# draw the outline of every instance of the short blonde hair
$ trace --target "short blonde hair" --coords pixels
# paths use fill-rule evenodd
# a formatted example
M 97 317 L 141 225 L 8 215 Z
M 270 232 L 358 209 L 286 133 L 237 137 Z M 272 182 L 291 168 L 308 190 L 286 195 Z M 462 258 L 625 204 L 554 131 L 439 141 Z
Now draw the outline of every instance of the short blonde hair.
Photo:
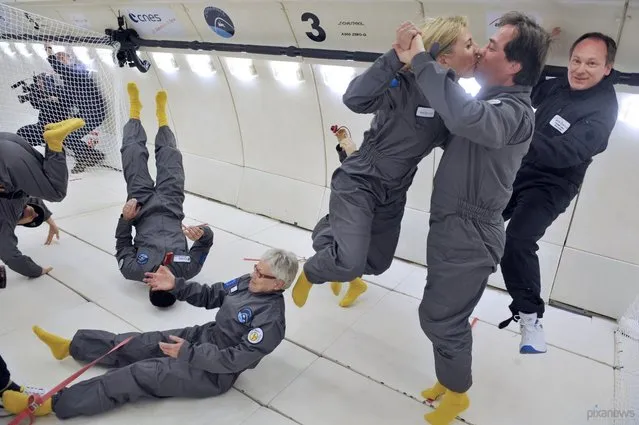
M 428 52 L 434 43 L 438 42 L 440 46 L 438 56 L 444 54 L 448 54 L 452 53 L 454 45 L 459 37 L 462 35 L 463 30 L 468 27 L 468 19 L 464 16 L 450 16 L 446 17 L 439 17 L 428 19 L 421 29 L 422 33 L 422 38 L 425 50 Z

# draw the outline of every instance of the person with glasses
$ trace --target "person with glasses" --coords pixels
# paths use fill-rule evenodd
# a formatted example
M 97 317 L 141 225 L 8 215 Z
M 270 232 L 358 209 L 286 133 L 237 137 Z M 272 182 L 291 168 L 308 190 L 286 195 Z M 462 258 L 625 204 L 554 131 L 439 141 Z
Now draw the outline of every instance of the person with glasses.
M 128 338 L 133 337 L 129 342 L 96 364 L 113 368 L 105 374 L 73 385 L 60 391 L 35 410 L 36 417 L 53 413 L 60 419 L 99 414 L 145 398 L 189 397 L 200 398 L 221 395 L 229 390 L 243 371 L 256 367 L 260 361 L 280 344 L 285 335 L 285 302 L 283 293 L 293 283 L 298 271 L 298 259 L 294 253 L 278 249 L 270 249 L 264 253 L 251 272 L 225 283 L 219 282 L 208 286 L 173 276 L 167 267 L 161 266 L 156 273 L 147 273 L 144 280 L 153 291 L 162 290 L 171 292 L 178 300 L 207 309 L 219 309 L 214 321 L 183 329 L 138 333 L 115 334 L 99 330 L 79 330 L 70 341 L 34 326 L 33 331 L 49 347 L 55 358 L 61 360 L 69 356 L 82 363 L 94 361 Z M 5 391 L 2 398 L 6 410 L 16 414 L 24 410 L 28 403 L 28 395 L 17 391 Z

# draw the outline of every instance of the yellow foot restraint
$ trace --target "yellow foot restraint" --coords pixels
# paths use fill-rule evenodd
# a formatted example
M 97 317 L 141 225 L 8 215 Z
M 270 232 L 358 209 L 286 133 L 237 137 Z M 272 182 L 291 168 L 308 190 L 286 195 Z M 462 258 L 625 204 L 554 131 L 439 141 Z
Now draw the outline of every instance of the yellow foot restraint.
M 432 412 L 425 415 L 425 420 L 432 425 L 450 425 L 460 413 L 466 410 L 469 406 L 470 402 L 466 393 L 458 393 L 446 390 L 438 407 Z
M 167 95 L 166 91 L 159 91 L 156 96 L 156 114 L 158 121 L 159 128 L 160 127 L 168 125 L 168 119 L 166 111 L 167 99 Z
M 142 109 L 142 105 L 139 98 L 139 90 L 136 84 L 130 81 L 127 86 L 127 91 L 129 96 L 130 104 L 130 119 L 140 119 L 141 109 Z
M 69 340 L 45 331 L 41 328 L 37 326 L 33 326 L 33 330 L 40 340 L 42 341 L 50 348 L 53 355 L 56 359 L 61 360 L 69 356 L 69 352 L 71 341 Z
M 344 297 L 339 304 L 342 307 L 347 307 L 354 303 L 357 298 L 367 290 L 367 284 L 360 278 L 356 278 L 349 283 L 349 287 Z
M 425 399 L 430 401 L 434 401 L 436 400 L 446 392 L 446 388 L 439 382 L 437 382 L 434 386 L 423 391 L 422 390 L 421 396 Z
M 22 412 L 28 407 L 29 394 L 22 392 L 7 390 L 2 395 L 2 401 L 4 409 L 10 413 L 16 415 Z M 35 416 L 44 416 L 50 414 L 52 411 L 52 399 L 50 398 L 45 401 L 43 405 L 37 408 L 34 413 Z
M 313 284 L 309 282 L 303 270 L 295 284 L 292 291 L 292 295 L 294 303 L 299 307 L 302 307 L 306 303 L 308 296 Z
M 54 152 L 62 152 L 63 147 L 63 143 L 67 136 L 72 132 L 85 126 L 85 121 L 79 118 L 72 118 L 60 122 L 48 124 L 45 126 L 45 130 L 43 137 L 49 149 Z

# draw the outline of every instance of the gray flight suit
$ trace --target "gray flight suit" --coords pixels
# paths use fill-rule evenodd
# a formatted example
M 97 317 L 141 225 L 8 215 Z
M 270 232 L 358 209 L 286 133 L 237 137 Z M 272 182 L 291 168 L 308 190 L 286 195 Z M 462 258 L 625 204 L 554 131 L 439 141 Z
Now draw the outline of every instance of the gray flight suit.
M 155 271 L 162 263 L 166 253 L 174 252 L 173 262 L 167 266 L 175 276 L 190 279 L 199 274 L 213 243 L 213 231 L 207 226 L 202 227 L 204 234 L 188 251 L 187 240 L 182 230 L 185 175 L 182 162 L 182 156 L 176 145 L 174 134 L 168 126 L 159 127 L 155 142 L 155 152 L 157 172 L 157 181 L 155 185 L 148 171 L 148 159 L 149 153 L 146 146 L 147 137 L 141 122 L 136 119 L 130 119 L 124 127 L 121 151 L 124 177 L 127 185 L 127 199 L 136 198 L 141 209 L 137 216 L 131 222 L 127 221 L 121 216 L 116 227 L 116 256 L 121 273 L 128 280 L 143 281 L 145 273 Z M 153 305 L 168 306 L 175 301 L 174 297 L 162 292 L 152 292 L 151 296 Z M 153 301 L 159 294 L 169 298 L 167 305 Z M 135 242 L 132 237 L 132 226 L 136 229 Z
M 61 419 L 98 414 L 144 398 L 187 397 L 196 398 L 217 396 L 228 391 L 242 372 L 256 367 L 260 361 L 280 344 L 285 335 L 285 304 L 283 293 L 255 294 L 248 290 L 251 277 L 247 274 L 226 283 L 219 282 L 209 286 L 176 278 L 176 287 L 172 292 L 177 298 L 194 306 L 209 309 L 219 308 L 215 321 L 190 328 L 143 333 L 129 333 L 117 335 L 105 331 L 81 330 L 75 334 L 70 347 L 70 356 L 79 361 L 90 363 L 130 336 L 134 336 L 133 340 L 97 364 L 114 369 L 103 375 L 84 381 L 62 390 L 53 397 L 52 406 L 57 417 Z M 176 359 L 165 355 L 159 348 L 159 342 L 173 343 L 168 336 L 173 335 L 186 340 Z
M 329 206 L 329 214 L 321 219 L 312 232 L 313 246 L 316 253 L 305 262 L 303 268 L 309 282 L 317 284 L 329 281 L 349 281 L 364 274 L 379 275 L 390 267 L 396 250 L 409 187 L 412 183 L 420 161 L 436 147 L 444 143 L 449 134 L 441 118 L 434 111 L 418 88 L 412 71 L 406 70 L 393 49 L 378 58 L 366 71 L 351 82 L 343 97 L 344 104 L 355 113 L 375 113 L 370 129 L 366 130 L 361 148 L 346 158 L 332 176 Z
M 48 220 L 52 214 L 42 200 L 14 192 L 12 198 L 0 196 L 0 260 L 8 267 L 12 270 L 21 275 L 34 278 L 42 275 L 43 268 L 37 264 L 28 256 L 22 254 L 18 247 L 18 239 L 15 233 L 17 222 L 22 218 L 25 206 L 31 205 L 41 217 L 38 218 L 40 222 Z
M 454 72 L 446 70 L 434 61 L 429 53 L 420 53 L 413 59 L 412 64 L 419 86 L 434 108 L 442 117 L 451 134 L 435 176 L 430 213 L 430 228 L 427 240 L 428 275 L 419 312 L 421 327 L 433 344 L 437 378 L 442 385 L 455 392 L 465 392 L 471 387 L 472 336 L 469 318 L 487 285 L 488 277 L 496 270 L 504 251 L 505 233 L 502 213 L 510 198 L 514 179 L 531 142 L 535 119 L 530 97 L 531 87 L 520 86 L 504 87 L 485 87 L 473 98 L 453 79 Z
M 23 192 L 30 196 L 53 202 L 61 202 L 66 196 L 68 185 L 68 170 L 65 152 L 54 152 L 46 148 L 45 156 L 42 155 L 29 144 L 24 138 L 12 133 L 0 132 L 0 185 L 4 186 L 4 191 L 0 192 L 0 196 L 9 196 L 15 192 Z

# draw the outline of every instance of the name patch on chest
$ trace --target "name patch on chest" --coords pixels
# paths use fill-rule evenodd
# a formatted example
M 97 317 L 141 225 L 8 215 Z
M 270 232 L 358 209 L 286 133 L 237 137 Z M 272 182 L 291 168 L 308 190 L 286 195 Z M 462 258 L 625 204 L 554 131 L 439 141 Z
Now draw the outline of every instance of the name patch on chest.
M 418 106 L 416 112 L 416 116 L 427 118 L 431 118 L 434 117 L 435 113 L 434 109 L 426 107 L 424 107 Z
M 191 261 L 191 260 L 190 256 L 186 255 L 176 255 L 173 260 L 174 262 L 179 263 L 190 263 Z
M 570 128 L 571 124 L 559 115 L 556 115 L 551 119 L 550 124 L 552 126 L 556 129 L 562 134 L 563 134 Z
M 223 286 L 224 289 L 227 290 L 234 287 L 237 288 L 238 278 L 231 280 L 224 283 Z

